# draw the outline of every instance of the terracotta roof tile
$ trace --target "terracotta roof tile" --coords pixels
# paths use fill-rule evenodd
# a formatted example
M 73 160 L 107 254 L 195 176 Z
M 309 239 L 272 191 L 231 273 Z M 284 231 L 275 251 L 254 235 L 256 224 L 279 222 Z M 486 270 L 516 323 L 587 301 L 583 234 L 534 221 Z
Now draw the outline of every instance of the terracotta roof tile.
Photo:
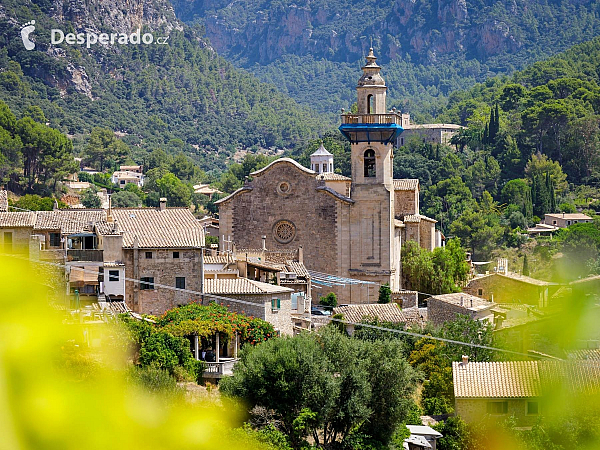
M 271 284 L 263 283 L 258 281 L 250 280 L 246 278 L 237 278 L 233 279 L 205 279 L 205 293 L 210 294 L 272 294 L 293 292 L 293 289 Z
M 326 172 L 328 173 L 323 173 L 316 176 L 317 180 L 332 181 L 351 181 L 351 178 L 344 176 L 343 175 L 330 172 Z
M 405 310 L 401 310 L 396 303 L 376 304 L 360 304 L 348 305 L 334 308 L 334 314 L 342 314 L 346 321 L 358 323 L 367 318 L 375 318 L 382 322 L 401 323 L 413 323 L 422 320 L 418 313 L 409 312 L 408 314 L 403 313 Z
M 496 304 L 476 296 L 468 294 L 469 293 L 460 292 L 458 293 L 454 293 L 437 295 L 430 297 L 450 304 L 458 306 L 462 306 L 467 309 L 472 310 L 479 310 L 491 308 L 495 306 Z
M 19 227 L 34 227 L 36 220 L 36 214 L 33 212 L 0 212 L 0 227 L 4 228 Z
M 201 248 L 204 239 L 202 227 L 192 214 L 187 208 L 169 208 L 162 210 L 155 208 L 116 208 L 112 210 L 113 218 L 118 222 L 118 229 L 123 232 L 123 248 L 133 248 L 134 238 L 137 235 L 139 248 Z
M 417 179 L 395 179 L 393 180 L 394 186 L 394 190 L 418 190 L 419 188 L 419 180 Z
M 34 230 L 60 230 L 64 234 L 71 234 L 86 231 L 91 231 L 97 222 L 106 221 L 106 211 L 103 210 L 72 209 L 68 210 L 38 211 Z
M 537 361 L 511 361 L 507 362 L 469 362 L 465 365 L 461 362 L 453 362 L 452 366 L 453 370 L 454 394 L 456 398 L 522 398 L 539 397 L 541 393 L 541 384 Z
M 225 255 L 220 255 L 212 256 L 208 255 L 210 256 L 204 256 L 204 263 L 207 264 L 226 264 L 230 262 L 229 256 Z

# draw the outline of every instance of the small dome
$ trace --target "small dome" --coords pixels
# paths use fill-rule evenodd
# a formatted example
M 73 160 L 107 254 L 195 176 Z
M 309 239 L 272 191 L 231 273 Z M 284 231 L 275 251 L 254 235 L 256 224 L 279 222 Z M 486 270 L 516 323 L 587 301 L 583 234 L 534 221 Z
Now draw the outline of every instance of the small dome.
M 327 151 L 322 142 L 321 145 L 311 156 L 333 156 L 331 153 Z
M 381 68 L 376 62 L 377 57 L 374 55 L 373 48 L 370 48 L 368 56 L 366 57 L 367 63 L 366 65 L 362 67 L 363 73 L 361 77 L 358 82 L 358 87 L 371 86 L 378 86 L 385 87 L 385 82 L 383 78 L 380 73 Z

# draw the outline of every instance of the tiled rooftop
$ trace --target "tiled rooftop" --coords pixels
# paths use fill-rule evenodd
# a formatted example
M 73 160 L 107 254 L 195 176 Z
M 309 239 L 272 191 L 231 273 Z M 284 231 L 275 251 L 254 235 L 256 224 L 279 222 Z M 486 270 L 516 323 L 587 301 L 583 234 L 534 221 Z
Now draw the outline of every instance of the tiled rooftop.
M 67 210 L 43 211 L 37 211 L 37 218 L 34 229 L 37 230 L 60 230 L 64 234 L 71 234 L 86 231 L 92 231 L 96 222 L 106 221 L 106 211 L 102 210 L 93 210 L 83 209 L 81 210 L 73 209 Z
M 6 228 L 15 227 L 34 227 L 36 220 L 36 214 L 33 212 L 0 212 L 0 227 Z
M 316 176 L 317 180 L 334 181 L 351 181 L 351 178 L 344 176 L 343 175 L 330 172 L 326 172 L 328 173 L 323 173 Z
M 467 309 L 472 310 L 480 310 L 490 308 L 496 305 L 495 304 L 479 297 L 462 292 L 454 293 L 438 295 L 433 296 L 432 298 L 448 303 L 458 306 L 462 306 Z
M 539 397 L 541 393 L 541 384 L 537 361 L 511 361 L 507 362 L 469 362 L 465 365 L 461 362 L 453 362 L 452 366 L 453 370 L 454 394 L 456 398 L 516 398 Z
M 570 361 L 518 361 L 496 362 L 469 362 L 465 365 L 461 362 L 453 362 L 454 394 L 456 398 L 523 398 L 538 397 L 545 393 L 551 393 L 559 389 L 565 389 L 571 392 L 582 394 L 599 392 L 600 383 L 600 362 L 592 361 L 568 360 Z
M 205 292 L 209 294 L 272 294 L 292 292 L 294 291 L 292 289 L 271 284 L 263 283 L 258 281 L 250 280 L 246 278 L 237 278 L 233 279 L 205 279 Z
M 396 303 L 392 303 L 382 304 L 376 303 L 374 304 L 356 304 L 337 307 L 333 310 L 334 314 L 342 314 L 346 321 L 358 323 L 367 318 L 375 318 L 382 322 L 401 323 L 409 324 L 414 323 L 421 323 L 423 319 L 416 308 L 401 310 Z
M 395 190 L 417 190 L 419 187 L 419 180 L 417 179 L 394 179 L 393 181 Z
M 138 236 L 138 247 L 143 248 L 201 248 L 203 241 L 203 232 L 202 227 L 188 208 L 167 208 L 163 210 L 152 208 L 114 208 L 111 213 L 118 224 L 119 231 L 123 231 L 123 248 L 132 248 L 134 243 L 134 237 Z
M 217 255 L 215 256 L 204 256 L 204 263 L 207 264 L 225 264 L 231 261 L 227 255 Z

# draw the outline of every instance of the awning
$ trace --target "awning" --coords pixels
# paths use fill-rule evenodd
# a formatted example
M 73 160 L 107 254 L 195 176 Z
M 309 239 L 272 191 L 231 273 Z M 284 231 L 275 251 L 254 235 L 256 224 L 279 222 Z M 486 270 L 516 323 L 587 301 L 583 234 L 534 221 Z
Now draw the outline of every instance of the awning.
M 76 234 L 71 234 L 68 236 L 69 238 L 80 237 L 90 237 L 97 236 L 93 233 L 74 233 Z
M 71 270 L 69 280 L 70 284 L 85 285 L 98 285 L 98 268 L 95 266 L 86 268 L 76 267 L 72 267 Z

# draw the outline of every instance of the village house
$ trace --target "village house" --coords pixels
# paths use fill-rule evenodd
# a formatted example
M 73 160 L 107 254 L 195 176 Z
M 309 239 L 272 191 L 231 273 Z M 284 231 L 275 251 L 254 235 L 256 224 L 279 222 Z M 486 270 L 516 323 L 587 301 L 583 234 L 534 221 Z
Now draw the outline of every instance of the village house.
M 482 298 L 462 292 L 454 293 L 438 295 L 433 296 L 427 299 L 427 317 L 430 322 L 439 326 L 446 322 L 455 320 L 459 314 L 466 315 L 475 320 L 484 321 L 493 324 L 494 320 L 494 314 L 492 310 L 495 304 Z
M 130 171 L 126 170 L 120 170 L 114 172 L 111 177 L 111 183 L 115 184 L 121 188 L 125 188 L 127 184 L 134 184 L 141 188 L 144 185 L 145 177 L 141 172 Z
M 540 307 L 547 307 L 549 304 L 549 299 L 560 287 L 557 283 L 553 283 L 535 279 L 530 277 L 506 271 L 500 272 L 495 272 L 477 276 L 468 283 L 464 290 L 467 293 L 478 296 L 497 303 L 510 303 L 534 305 Z
M 404 125 L 403 123 L 404 132 L 397 138 L 397 146 L 403 146 L 407 144 L 411 136 L 417 136 L 426 142 L 434 144 L 443 144 L 447 145 L 451 143 L 452 137 L 462 129 L 465 127 L 455 124 L 446 124 L 442 123 L 434 124 L 416 124 L 410 123 L 410 115 L 404 113 L 403 116 L 408 116 Z
M 546 225 L 551 225 L 560 228 L 565 228 L 573 224 L 578 223 L 589 223 L 594 222 L 592 218 L 584 214 L 580 213 L 557 213 L 553 214 L 545 214 L 543 223 Z
M 596 361 L 571 360 L 567 361 L 516 361 L 494 362 L 470 362 L 465 355 L 462 361 L 452 363 L 456 415 L 469 423 L 476 423 L 488 419 L 497 422 L 513 417 L 518 427 L 532 427 L 549 404 L 553 393 L 564 392 L 571 396 L 583 396 L 599 392 L 600 366 Z
M 393 180 L 393 145 L 397 136 L 402 132 L 402 115 L 394 111 L 387 111 L 385 101 L 387 89 L 371 49 L 357 87 L 358 113 L 343 113 L 340 131 L 351 143 L 351 178 L 336 175 L 333 156 L 321 146 L 311 157 L 311 170 L 288 158 L 281 158 L 250 174 L 253 179 L 231 195 L 216 202 L 219 207 L 221 246 L 222 252 L 227 238 L 239 248 L 260 248 L 262 236 L 266 236 L 266 245 L 269 249 L 280 250 L 303 247 L 306 267 L 310 270 L 339 277 L 349 278 L 380 284 L 388 283 L 393 291 L 400 291 L 400 255 L 402 243 L 412 238 L 431 251 L 441 242 L 434 220 L 419 214 L 419 180 Z M 343 303 L 369 303 L 369 284 L 339 284 L 331 289 Z
M 293 335 L 291 295 L 295 291 L 290 288 L 256 281 L 245 278 L 234 278 L 218 279 L 206 278 L 205 283 L 205 291 L 207 295 L 204 300 L 205 304 L 213 301 L 226 307 L 231 311 L 262 319 L 272 324 L 278 333 L 284 335 Z M 218 297 L 226 297 L 232 300 L 226 300 Z

